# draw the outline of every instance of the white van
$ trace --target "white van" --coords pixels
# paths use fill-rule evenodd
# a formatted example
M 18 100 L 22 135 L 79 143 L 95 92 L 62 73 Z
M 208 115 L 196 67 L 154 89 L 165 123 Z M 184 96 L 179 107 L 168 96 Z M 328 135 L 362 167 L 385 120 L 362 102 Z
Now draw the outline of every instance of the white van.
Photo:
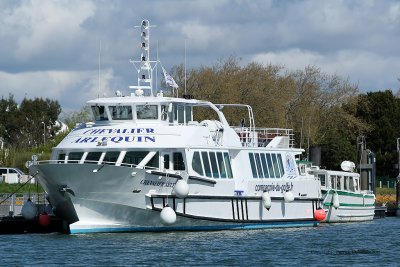
M 0 168 L 0 182 L 9 183 L 9 184 L 18 183 L 22 183 L 27 182 L 30 177 L 29 175 L 24 174 L 21 170 L 17 168 L 1 167 Z

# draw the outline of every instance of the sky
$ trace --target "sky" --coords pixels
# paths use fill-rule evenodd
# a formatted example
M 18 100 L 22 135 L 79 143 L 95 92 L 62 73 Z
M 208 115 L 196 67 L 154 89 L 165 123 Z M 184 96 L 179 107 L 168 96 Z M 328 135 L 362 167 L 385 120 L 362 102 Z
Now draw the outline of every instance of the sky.
M 79 110 L 89 100 L 101 95 L 112 96 L 117 89 L 129 95 L 129 85 L 135 85 L 137 80 L 136 72 L 129 60 L 140 60 L 140 31 L 135 27 L 145 18 L 152 24 L 150 42 L 151 55 L 155 60 L 156 50 L 166 71 L 185 62 L 185 42 L 187 67 L 213 66 L 219 61 L 233 56 L 241 59 L 240 63 L 245 65 L 251 62 L 280 65 L 289 70 L 298 70 L 311 65 L 330 75 L 338 75 L 358 85 L 360 92 L 381 91 L 389 89 L 396 93 L 400 86 L 400 1 L 392 0 L 303 0 L 282 1 L 276 0 L 157 0 L 147 1 L 125 0 L 70 0 L 66 1 L 30 0 L 0 0 L 0 97 L 8 98 L 11 93 L 18 103 L 25 97 L 29 98 L 42 97 L 59 101 L 64 111 Z M 99 84 L 99 60 L 100 42 L 101 46 L 101 67 Z

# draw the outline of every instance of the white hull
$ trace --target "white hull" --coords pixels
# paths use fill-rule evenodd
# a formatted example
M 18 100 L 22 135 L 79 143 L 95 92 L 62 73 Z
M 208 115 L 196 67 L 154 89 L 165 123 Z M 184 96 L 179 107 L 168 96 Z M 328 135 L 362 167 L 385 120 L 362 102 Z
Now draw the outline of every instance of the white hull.
M 324 222 L 332 223 L 341 222 L 351 222 L 368 221 L 373 220 L 374 216 L 375 204 L 375 199 L 373 194 L 366 194 L 354 193 L 343 191 L 337 191 L 339 199 L 339 207 L 335 209 L 333 202 L 333 195 L 335 191 L 331 190 L 332 191 L 325 191 L 323 206 L 326 212 L 326 218 Z
M 49 198 L 56 210 L 61 211 L 56 205 L 70 199 L 79 221 L 73 222 L 70 226 L 71 233 L 105 232 L 120 231 L 149 231 L 194 230 L 247 229 L 277 227 L 317 226 L 314 216 L 314 211 L 319 200 L 317 195 L 297 197 L 291 202 L 285 202 L 282 191 L 270 192 L 272 201 L 270 210 L 264 209 L 261 198 L 261 192 L 253 191 L 256 186 L 250 185 L 247 191 L 247 195 L 239 196 L 234 195 L 234 180 L 219 181 L 215 184 L 208 181 L 188 180 L 192 192 L 184 199 L 177 198 L 171 189 L 178 179 L 150 174 L 144 170 L 118 166 L 87 164 L 46 164 L 32 166 L 35 170 L 39 171 L 38 178 L 49 194 Z M 160 217 L 160 212 L 167 204 L 175 210 L 177 217 L 176 223 L 168 226 L 162 224 Z M 315 180 L 305 181 L 298 181 L 292 180 L 294 196 L 302 195 L 303 188 L 318 186 Z M 59 192 L 60 186 L 67 186 L 70 192 Z M 67 218 L 70 211 L 65 211 Z

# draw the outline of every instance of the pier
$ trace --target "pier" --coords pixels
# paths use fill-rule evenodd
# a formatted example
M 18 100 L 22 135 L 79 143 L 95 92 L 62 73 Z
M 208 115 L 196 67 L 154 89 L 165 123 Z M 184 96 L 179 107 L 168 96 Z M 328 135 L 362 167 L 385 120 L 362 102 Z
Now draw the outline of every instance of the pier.
M 53 214 L 52 210 L 43 193 L 37 194 L 30 194 L 24 193 L 22 194 L 14 194 L 10 197 L 9 194 L 0 194 L 0 234 L 11 234 L 34 233 L 50 233 L 55 232 L 68 233 L 68 225 L 59 218 Z M 35 217 L 31 219 L 26 218 L 21 214 L 22 208 L 29 198 L 34 203 L 37 210 L 37 213 Z M 41 218 L 44 213 L 46 216 Z

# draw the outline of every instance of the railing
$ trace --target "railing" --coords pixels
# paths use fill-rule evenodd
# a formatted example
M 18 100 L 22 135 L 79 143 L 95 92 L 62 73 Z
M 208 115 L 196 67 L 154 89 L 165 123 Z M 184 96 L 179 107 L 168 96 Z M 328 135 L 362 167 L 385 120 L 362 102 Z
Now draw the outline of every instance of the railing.
M 51 209 L 45 208 L 49 204 L 46 198 L 46 193 L 37 193 L 32 194 L 22 193 L 17 193 L 12 195 L 5 193 L 0 193 L 0 216 L 18 215 L 21 213 L 22 207 L 29 198 L 35 204 L 37 205 L 38 211 L 40 213 L 44 211 L 48 213 L 52 213 Z
M 292 129 L 274 128 L 255 128 L 253 132 L 250 128 L 244 127 L 232 127 L 239 136 L 243 147 L 266 147 L 275 137 L 280 136 L 284 136 L 288 138 L 287 148 L 294 148 L 294 135 Z

